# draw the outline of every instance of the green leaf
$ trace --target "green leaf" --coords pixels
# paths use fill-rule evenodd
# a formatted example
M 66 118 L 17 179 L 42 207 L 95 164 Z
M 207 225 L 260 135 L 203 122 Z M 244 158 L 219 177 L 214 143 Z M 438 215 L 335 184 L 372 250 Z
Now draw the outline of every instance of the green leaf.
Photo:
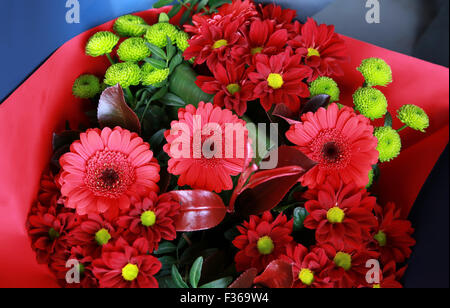
M 172 18 L 179 13 L 182 7 L 182 4 L 178 3 L 179 4 L 174 5 L 171 10 L 170 10 L 168 14 L 169 18 Z
M 175 0 L 160 0 L 156 2 L 153 6 L 153 8 L 160 8 L 168 5 L 172 3 Z
M 183 57 L 181 53 L 177 53 L 177 55 L 173 57 L 169 64 L 170 74 L 183 62 Z
M 160 277 L 162 276 L 156 277 L 158 281 L 159 287 L 160 288 L 177 288 L 176 284 L 173 281 L 171 276 L 169 275 L 170 276 L 166 276 Z
M 199 287 L 200 288 L 225 288 L 229 286 L 233 280 L 233 278 L 231 277 L 225 277 L 205 284 Z
M 150 49 L 153 55 L 158 57 L 164 60 L 167 60 L 167 56 L 163 49 L 154 45 L 150 43 L 146 42 L 147 47 Z
M 294 228 L 293 226 L 294 231 L 299 231 L 303 229 L 304 227 L 304 221 L 305 219 L 308 215 L 308 213 L 304 207 L 298 207 L 296 208 L 295 208 L 293 213 L 294 221 Z
M 228 4 L 233 2 L 230 0 L 210 0 L 209 3 L 210 9 L 214 9 L 219 7 L 223 5 L 228 3 Z
M 186 105 L 186 104 L 181 98 L 176 95 L 171 93 L 167 93 L 160 101 L 165 105 L 169 106 L 178 107 L 185 107 Z
M 209 0 L 201 0 L 201 1 L 198 5 L 196 12 L 198 13 L 199 12 L 208 4 Z
M 176 246 L 173 243 L 169 242 L 162 242 L 159 246 L 157 251 L 154 252 L 155 255 L 159 255 L 171 253 L 175 251 L 176 250 Z
M 151 65 L 156 69 L 163 70 L 161 69 L 166 69 L 166 62 L 159 60 L 151 58 L 146 58 L 145 61 Z
M 387 112 L 385 116 L 385 121 L 384 126 L 387 127 L 392 127 L 393 121 L 392 115 L 388 112 Z
M 174 257 L 170 256 L 164 256 L 157 259 L 162 263 L 162 267 L 158 275 L 166 276 L 164 275 L 171 275 L 171 269 L 177 262 L 177 261 Z
M 174 56 L 177 51 L 177 49 L 173 44 L 170 38 L 170 37 L 167 36 L 167 38 L 168 44 L 166 48 L 167 52 L 167 60 L 170 61 Z
M 203 263 L 203 257 L 200 257 L 196 259 L 191 268 L 189 276 L 190 283 L 193 288 L 197 288 L 198 287 L 198 283 L 200 280 Z
M 186 10 L 183 14 L 180 20 L 180 25 L 183 25 L 189 22 L 190 22 L 191 11 L 190 10 Z
M 178 270 L 175 264 L 174 266 L 173 264 L 172 269 L 172 278 L 174 282 L 178 288 L 189 288 L 187 284 L 184 281 L 181 276 L 181 275 Z
M 168 91 L 168 87 L 164 87 L 159 90 L 152 96 L 151 101 L 155 101 L 159 100 L 164 97 L 167 93 Z
M 158 149 L 163 142 L 164 140 L 164 134 L 166 130 L 165 128 L 158 130 L 150 139 L 149 142 L 152 150 L 155 151 L 155 149 Z M 169 252 L 163 252 L 165 253 L 169 253 L 175 251 L 176 251 L 177 247 L 171 243 L 170 242 L 166 242 L 173 245 L 173 250 Z M 154 253 L 156 254 L 160 251 L 161 247 L 161 244 L 160 247 L 157 252 Z

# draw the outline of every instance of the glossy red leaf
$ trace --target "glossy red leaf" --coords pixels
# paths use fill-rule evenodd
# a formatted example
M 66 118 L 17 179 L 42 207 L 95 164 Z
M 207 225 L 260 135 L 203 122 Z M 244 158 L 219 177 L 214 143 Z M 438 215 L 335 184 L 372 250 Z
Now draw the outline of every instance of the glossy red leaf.
M 270 288 L 291 288 L 294 280 L 292 270 L 292 265 L 286 261 L 280 260 L 275 260 L 270 263 L 262 274 L 254 279 L 254 284 L 259 284 L 265 287 Z
M 300 122 L 299 121 L 300 117 L 298 112 L 295 113 L 290 110 L 286 105 L 282 104 L 277 104 L 274 109 L 272 113 L 272 115 L 281 118 L 286 121 L 289 125 L 293 125 Z
M 301 110 L 300 116 L 303 114 L 310 112 L 316 112 L 319 108 L 324 107 L 326 107 L 330 102 L 330 96 L 325 94 L 321 94 L 311 98 L 308 102 L 304 104 L 303 108 Z
M 113 128 L 118 126 L 140 134 L 141 130 L 141 126 L 138 118 L 134 111 L 128 106 L 125 100 L 123 90 L 121 86 L 118 83 L 116 86 L 110 87 L 105 90 L 100 97 L 97 114 L 98 120 L 101 127 L 109 127 Z
M 228 288 L 251 288 L 253 285 L 254 280 L 258 274 L 258 271 L 254 268 L 250 268 L 238 277 Z
M 218 225 L 225 217 L 227 210 L 220 196 L 212 192 L 203 190 L 185 190 L 183 191 L 174 191 L 170 192 L 174 197 L 174 198 L 180 202 L 181 208 L 181 212 L 175 223 L 176 230 L 180 232 L 189 232 L 210 229 Z

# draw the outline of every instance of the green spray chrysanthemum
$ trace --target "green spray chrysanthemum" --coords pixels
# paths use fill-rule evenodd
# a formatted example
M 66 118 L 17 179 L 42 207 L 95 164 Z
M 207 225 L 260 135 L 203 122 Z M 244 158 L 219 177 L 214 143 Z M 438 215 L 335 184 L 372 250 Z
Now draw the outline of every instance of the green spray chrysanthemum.
M 369 180 L 369 181 L 365 188 L 368 189 L 373 185 L 374 177 L 374 171 L 372 168 L 369 172 L 368 176 Z
M 356 69 L 361 72 L 365 79 L 367 86 L 386 86 L 392 82 L 392 72 L 391 68 L 384 60 L 377 58 L 369 58 L 362 61 L 361 65 Z
M 156 69 L 151 65 L 148 63 L 146 63 L 142 66 L 141 71 L 141 75 L 142 85 L 146 86 L 150 85 L 155 86 L 161 83 L 167 79 L 169 75 L 170 71 L 169 68 L 163 69 Z
M 145 35 L 145 39 L 150 43 L 158 47 L 162 48 L 167 46 L 167 37 L 169 37 L 173 43 L 175 42 L 177 37 L 178 31 L 176 27 L 171 24 L 167 23 L 158 23 L 151 26 L 147 31 Z
M 123 37 L 139 37 L 145 34 L 147 27 L 146 29 L 147 24 L 144 19 L 138 16 L 132 15 L 125 15 L 118 18 L 115 22 L 113 27 L 115 32 L 119 35 Z
M 96 57 L 111 53 L 114 48 L 119 41 L 119 37 L 113 33 L 108 31 L 103 31 L 95 33 L 93 36 L 91 36 L 86 45 L 85 51 L 88 56 Z
M 106 85 L 113 86 L 119 83 L 123 88 L 127 88 L 132 85 L 139 85 L 141 78 L 141 71 L 138 65 L 130 62 L 126 62 L 115 64 L 109 67 L 105 74 L 105 79 L 104 81 Z
M 101 90 L 100 82 L 98 78 L 96 76 L 88 74 L 85 74 L 76 79 L 73 85 L 72 90 L 73 95 L 75 96 L 83 99 L 87 99 L 95 97 Z
M 189 41 L 189 36 L 186 32 L 182 31 L 179 31 L 176 36 L 176 40 L 175 41 L 177 46 L 180 50 L 184 52 L 189 46 L 188 39 Z
M 313 97 L 321 94 L 325 94 L 330 96 L 330 102 L 334 102 L 339 100 L 340 91 L 338 86 L 336 82 L 332 79 L 328 77 L 320 77 L 313 81 L 310 85 L 310 89 L 311 97 Z
M 138 62 L 150 56 L 151 53 L 150 50 L 145 43 L 145 41 L 143 38 L 133 37 L 122 42 L 117 51 L 117 53 L 120 59 L 125 62 Z
M 383 126 L 385 127 L 380 127 L 376 128 L 374 134 L 378 141 L 377 149 L 379 153 L 379 158 L 380 162 L 387 162 L 397 157 L 400 153 L 402 145 L 400 136 L 398 132 L 392 128 L 388 126 Z
M 359 111 L 363 115 L 372 120 L 380 118 L 384 116 L 387 112 L 388 103 L 386 97 L 382 92 L 377 89 L 369 87 L 360 88 L 354 93 L 353 98 L 355 109 Z
M 429 118 L 426 112 L 421 108 L 415 105 L 409 104 L 410 105 L 405 105 L 400 108 L 397 112 L 399 120 L 410 128 L 424 132 L 425 132 L 425 129 L 429 127 Z

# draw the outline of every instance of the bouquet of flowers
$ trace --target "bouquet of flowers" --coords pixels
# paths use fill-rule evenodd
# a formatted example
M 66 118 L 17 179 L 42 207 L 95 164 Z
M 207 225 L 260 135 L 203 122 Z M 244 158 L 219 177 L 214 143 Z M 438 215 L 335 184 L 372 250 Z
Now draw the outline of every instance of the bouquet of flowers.
M 151 11 L 122 16 L 67 43 L 8 100 L 25 101 L 36 98 L 44 108 L 16 110 L 29 127 L 16 129 L 15 141 L 32 143 L 32 137 L 42 140 L 17 157 L 14 150 L 2 155 L 2 168 L 13 173 L 7 205 L 21 205 L 2 220 L 2 235 L 8 236 L 14 253 L 1 251 L 2 265 L 12 264 L 12 258 L 22 258 L 20 270 L 14 267 L 1 271 L 10 284 L 26 277 L 29 284 L 69 287 L 168 288 L 248 288 L 252 287 L 289 288 L 398 288 L 415 240 L 407 216 L 419 190 L 448 140 L 448 70 L 336 34 L 333 26 L 318 24 L 311 18 L 303 24 L 295 20 L 296 12 L 273 4 L 262 6 L 250 0 L 187 0 L 166 8 L 172 1 L 160 0 Z M 28 165 L 23 173 L 8 165 L 13 157 Z M 52 92 L 42 89 L 42 77 L 53 75 Z M 74 61 L 64 67 L 64 79 L 54 72 L 65 61 Z M 2 134 L 11 123 L 5 118 Z

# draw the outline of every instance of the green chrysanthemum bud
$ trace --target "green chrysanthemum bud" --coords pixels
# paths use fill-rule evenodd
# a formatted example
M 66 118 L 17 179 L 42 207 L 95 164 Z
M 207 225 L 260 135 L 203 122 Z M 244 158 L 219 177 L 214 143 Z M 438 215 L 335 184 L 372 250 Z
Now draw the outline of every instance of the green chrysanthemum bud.
M 356 69 L 361 72 L 365 79 L 367 85 L 372 86 L 386 86 L 392 82 L 392 73 L 391 68 L 384 60 L 377 58 L 369 58 L 362 61 L 361 65 Z
M 429 127 L 429 118 L 426 112 L 421 108 L 415 105 L 404 105 L 397 111 L 399 120 L 410 128 L 424 132 L 425 132 L 425 129 Z
M 385 127 L 380 127 L 376 128 L 374 134 L 378 141 L 377 149 L 379 153 L 379 158 L 380 162 L 387 162 L 397 157 L 400 153 L 402 145 L 400 136 L 397 131 L 388 126 L 383 126 Z
M 115 64 L 109 67 L 105 74 L 105 81 L 104 79 L 105 84 L 112 86 L 119 83 L 123 88 L 127 88 L 132 85 L 139 85 L 141 78 L 141 73 L 140 69 L 138 65 L 130 62 L 121 63 Z
M 365 188 L 368 189 L 372 186 L 374 179 L 374 171 L 372 168 L 369 172 L 368 176 L 369 180 L 369 181 Z
M 360 88 L 354 93 L 353 98 L 355 109 L 359 111 L 363 115 L 372 120 L 377 119 L 383 117 L 387 113 L 387 109 L 388 103 L 386 98 L 382 92 L 377 89 L 369 87 Z
M 311 97 L 313 97 L 321 94 L 325 94 L 330 96 L 330 102 L 334 102 L 339 100 L 340 91 L 338 86 L 336 82 L 332 79 L 328 77 L 320 77 L 311 83 L 310 88 Z
M 88 56 L 96 57 L 111 53 L 114 48 L 119 41 L 119 37 L 113 33 L 108 31 L 103 31 L 95 33 L 93 36 L 91 36 L 87 43 L 85 51 Z
M 147 86 L 151 85 L 154 86 L 159 84 L 166 80 L 168 77 L 170 72 L 169 68 L 163 69 L 156 69 L 148 63 L 145 63 L 141 69 L 141 75 L 142 85 Z
M 145 43 L 145 41 L 143 38 L 133 37 L 126 40 L 122 42 L 117 51 L 117 53 L 120 59 L 125 62 L 138 62 L 150 56 L 151 53 L 150 50 Z
M 188 39 L 189 41 L 189 36 L 186 32 L 182 31 L 179 31 L 176 36 L 176 41 L 175 39 L 178 48 L 182 51 L 184 52 L 189 46 Z
M 96 76 L 87 74 L 86 75 L 82 75 L 78 78 L 75 81 L 72 88 L 72 92 L 74 96 L 84 99 L 87 99 L 95 97 L 100 91 L 101 93 L 101 88 L 99 79 Z
M 138 16 L 132 15 L 125 15 L 118 18 L 115 22 L 113 27 L 115 32 L 119 35 L 123 37 L 139 37 L 145 34 L 147 30 L 146 26 L 147 24 L 144 19 Z
M 151 26 L 147 31 L 145 35 L 145 39 L 150 43 L 158 47 L 162 48 L 167 46 L 167 37 L 169 37 L 173 43 L 175 42 L 177 37 L 178 31 L 176 27 L 171 24 L 167 23 L 158 23 Z

